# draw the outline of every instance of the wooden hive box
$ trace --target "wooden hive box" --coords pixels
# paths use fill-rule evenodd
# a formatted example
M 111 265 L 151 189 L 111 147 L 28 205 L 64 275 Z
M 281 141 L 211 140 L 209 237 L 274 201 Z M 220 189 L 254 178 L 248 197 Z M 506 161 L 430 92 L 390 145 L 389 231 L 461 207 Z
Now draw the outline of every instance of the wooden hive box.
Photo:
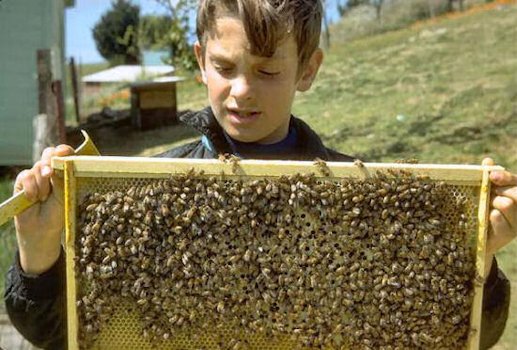
M 177 103 L 176 84 L 182 79 L 174 78 L 162 81 L 140 82 L 131 84 L 131 110 L 133 126 L 141 130 L 145 130 L 155 128 L 161 126 L 173 124 L 177 122 Z

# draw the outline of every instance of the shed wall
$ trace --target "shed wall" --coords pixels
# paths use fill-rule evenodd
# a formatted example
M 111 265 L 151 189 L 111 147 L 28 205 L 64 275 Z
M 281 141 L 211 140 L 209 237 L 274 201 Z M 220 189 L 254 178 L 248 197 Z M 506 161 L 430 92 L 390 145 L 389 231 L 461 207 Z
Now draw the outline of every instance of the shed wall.
M 55 65 L 53 69 L 58 74 L 53 79 L 59 79 L 61 75 L 64 19 L 64 0 L 42 0 L 38 1 L 28 0 L 0 1 L 0 152 L 0 165 L 27 165 L 32 163 L 32 143 L 33 137 L 32 120 L 34 116 L 38 114 L 38 89 L 36 59 L 36 50 L 41 49 L 53 49 Z

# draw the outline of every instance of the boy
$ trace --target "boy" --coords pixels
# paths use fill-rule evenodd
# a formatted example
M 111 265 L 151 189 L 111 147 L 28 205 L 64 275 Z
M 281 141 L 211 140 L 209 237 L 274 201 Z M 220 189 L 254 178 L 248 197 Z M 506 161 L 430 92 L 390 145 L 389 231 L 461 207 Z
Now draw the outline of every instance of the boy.
M 210 108 L 184 118 L 184 122 L 198 129 L 202 135 L 201 140 L 161 154 L 160 157 L 217 158 L 218 154 L 231 153 L 245 158 L 313 160 L 317 157 L 332 161 L 352 161 L 353 159 L 324 147 L 318 136 L 303 122 L 290 114 L 295 92 L 309 90 L 324 56 L 318 46 L 321 24 L 322 8 L 320 0 L 202 0 L 198 8 L 196 55 L 209 96 Z M 60 244 L 60 237 L 63 227 L 61 195 L 62 185 L 49 166 L 51 157 L 73 154 L 71 147 L 62 145 L 44 150 L 42 158 L 32 169 L 19 174 L 14 191 L 25 189 L 27 196 L 40 202 L 15 219 L 19 249 L 14 266 L 9 270 L 5 299 L 12 322 L 26 338 L 40 347 L 55 349 L 64 347 L 66 321 L 63 303 L 64 298 L 63 255 Z M 494 229 L 488 244 L 490 262 L 494 252 L 514 238 L 517 230 L 517 177 L 505 172 L 492 175 L 492 181 L 498 187 L 490 220 Z M 493 263 L 486 286 L 482 335 L 483 349 L 495 343 L 504 329 L 509 301 L 509 284 Z

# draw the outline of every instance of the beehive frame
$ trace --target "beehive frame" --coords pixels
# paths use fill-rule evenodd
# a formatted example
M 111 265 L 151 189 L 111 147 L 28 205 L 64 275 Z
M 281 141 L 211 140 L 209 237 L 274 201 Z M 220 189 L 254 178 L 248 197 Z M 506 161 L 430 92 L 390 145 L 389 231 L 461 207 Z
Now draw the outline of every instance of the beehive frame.
M 166 178 L 174 174 L 185 174 L 191 170 L 202 171 L 207 175 L 247 178 L 267 178 L 311 172 L 319 174 L 313 162 L 289 161 L 240 161 L 238 166 L 216 160 L 170 159 L 80 156 L 82 157 L 53 158 L 53 168 L 64 171 L 66 224 L 65 241 L 67 287 L 68 349 L 78 349 L 78 317 L 76 307 L 76 297 L 77 293 L 74 268 L 77 195 L 77 179 L 84 178 Z M 485 261 L 486 241 L 488 229 L 488 221 L 490 186 L 489 175 L 491 171 L 503 169 L 495 166 L 443 165 L 367 163 L 363 164 L 329 162 L 325 164 L 329 172 L 328 177 L 333 179 L 346 178 L 362 179 L 378 171 L 397 170 L 409 171 L 416 176 L 424 176 L 432 181 L 443 181 L 447 184 L 473 186 L 479 189 L 478 223 L 476 258 L 476 277 L 474 283 L 474 296 L 471 314 L 471 322 L 467 349 L 474 350 L 479 348 L 483 287 L 486 276 Z

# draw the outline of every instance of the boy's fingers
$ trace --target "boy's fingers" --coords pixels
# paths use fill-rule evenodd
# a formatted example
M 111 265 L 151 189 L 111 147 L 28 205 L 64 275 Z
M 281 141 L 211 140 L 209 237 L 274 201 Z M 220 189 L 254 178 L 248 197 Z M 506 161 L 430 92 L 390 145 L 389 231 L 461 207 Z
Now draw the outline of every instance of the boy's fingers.
M 495 185 L 500 186 L 506 186 L 517 185 L 517 175 L 511 173 L 507 171 L 494 171 L 490 173 L 490 179 Z M 490 166 L 496 165 L 492 158 L 487 157 L 482 160 L 482 165 Z
M 41 156 L 41 160 L 46 162 L 50 160 L 53 155 L 55 151 L 55 148 L 53 147 L 48 147 L 44 149 Z
M 510 198 L 503 196 L 497 196 L 492 200 L 492 205 L 495 210 L 500 212 L 509 224 L 512 231 L 517 231 L 517 206 L 515 202 Z
M 495 171 L 490 174 L 490 179 L 495 185 L 500 186 L 513 186 L 511 185 L 517 186 L 517 175 L 515 175 L 507 171 Z
M 498 250 L 507 244 L 515 237 L 515 233 L 510 225 L 502 213 L 497 210 L 492 210 L 490 214 L 490 220 L 493 230 L 489 232 L 487 243 L 487 253 L 494 254 Z
M 52 157 L 61 156 L 66 156 L 74 153 L 73 148 L 67 145 L 60 145 L 56 147 L 48 147 L 43 151 L 41 160 L 42 164 L 41 170 L 42 176 L 47 177 L 54 173 L 51 167 L 51 161 Z
M 37 197 L 40 201 L 45 201 L 48 197 L 50 193 L 51 189 L 50 180 L 50 172 L 45 170 L 47 166 L 43 162 L 39 161 L 34 165 L 33 170 L 34 177 L 36 181 L 37 189 L 38 190 Z
M 42 154 L 41 160 L 50 161 L 51 158 L 55 156 L 66 156 L 74 153 L 74 149 L 70 146 L 68 145 L 62 144 L 55 147 L 51 147 L 45 148 L 45 149 Z
M 67 156 L 75 153 L 74 149 L 71 146 L 63 144 L 58 146 L 57 146 L 55 150 L 55 156 Z
M 37 184 L 36 180 L 32 171 L 25 171 L 20 179 L 22 187 L 22 188 L 25 192 L 25 196 L 31 201 L 36 201 L 38 198 L 38 193 Z
M 54 155 L 55 151 L 55 147 L 48 147 L 43 151 L 42 156 L 40 161 L 42 165 L 41 168 L 41 172 L 42 176 L 46 176 L 47 177 L 51 175 L 53 171 L 51 167 L 50 168 L 51 159 Z
M 517 186 L 508 186 L 504 187 L 499 187 L 495 189 L 495 193 L 500 196 L 502 196 L 510 198 L 516 203 L 517 203 Z
M 23 190 L 23 179 L 27 176 L 30 171 L 31 170 L 25 169 L 18 174 L 15 181 L 14 189 L 13 193 L 15 194 Z

